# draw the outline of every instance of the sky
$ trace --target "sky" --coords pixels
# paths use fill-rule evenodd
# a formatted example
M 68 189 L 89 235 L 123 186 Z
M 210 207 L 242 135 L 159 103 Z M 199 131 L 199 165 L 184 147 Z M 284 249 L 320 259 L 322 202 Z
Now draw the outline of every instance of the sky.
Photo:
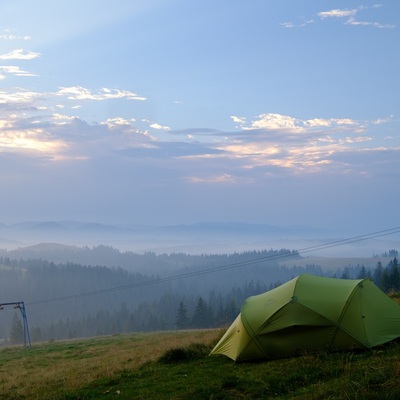
M 375 1 L 247 0 L 134 0 L 37 1 L 19 0 L 2 0 L 0 11 L 0 222 L 9 224 L 27 220 L 44 221 L 74 220 L 92 222 L 161 225 L 188 224 L 206 221 L 263 223 L 282 226 L 301 225 L 346 231 L 350 226 L 362 234 L 397 226 L 400 192 L 400 51 L 400 2 L 396 0 Z

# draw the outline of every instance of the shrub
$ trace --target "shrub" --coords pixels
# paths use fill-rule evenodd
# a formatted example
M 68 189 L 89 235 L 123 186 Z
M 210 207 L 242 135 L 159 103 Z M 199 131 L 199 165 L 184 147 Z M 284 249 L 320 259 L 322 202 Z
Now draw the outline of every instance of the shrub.
M 195 343 L 185 347 L 178 347 L 171 349 L 167 351 L 159 358 L 159 362 L 169 364 L 192 361 L 203 358 L 209 355 L 210 350 L 208 346 L 204 344 L 200 343 Z

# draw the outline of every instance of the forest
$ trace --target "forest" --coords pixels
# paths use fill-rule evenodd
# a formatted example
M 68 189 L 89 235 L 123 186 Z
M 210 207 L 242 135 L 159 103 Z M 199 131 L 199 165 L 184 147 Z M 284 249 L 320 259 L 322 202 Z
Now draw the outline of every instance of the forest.
M 296 265 L 303 259 L 296 251 L 284 249 L 279 250 L 249 251 L 241 253 L 212 255 L 165 254 L 157 255 L 153 253 L 137 254 L 125 254 L 109 248 L 92 249 L 98 259 L 98 251 L 108 255 L 107 266 L 51 261 L 40 258 L 13 258 L 8 254 L 0 256 L 0 304 L 15 301 L 25 301 L 31 341 L 35 342 L 143 331 L 220 327 L 229 325 L 238 314 L 242 303 L 248 297 L 271 289 L 302 273 L 352 279 L 370 278 L 385 292 L 400 290 L 400 273 L 396 250 L 390 250 L 386 255 L 387 263 L 377 262 L 375 268 L 367 268 L 362 263 L 341 266 L 331 271 L 324 270 L 317 264 Z M 22 344 L 23 338 L 22 320 L 19 311 L 5 306 L 0 313 L 0 343 Z M 83 249 L 89 261 L 90 249 Z M 116 256 L 112 263 L 110 255 L 113 251 Z

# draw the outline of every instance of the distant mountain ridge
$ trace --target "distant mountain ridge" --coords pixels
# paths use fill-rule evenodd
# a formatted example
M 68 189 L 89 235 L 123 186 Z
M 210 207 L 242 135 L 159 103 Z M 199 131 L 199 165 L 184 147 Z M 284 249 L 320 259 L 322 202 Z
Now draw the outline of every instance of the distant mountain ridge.
M 73 246 L 97 246 L 102 245 L 111 246 L 123 251 L 167 253 L 180 252 L 192 254 L 211 253 L 215 254 L 255 250 L 288 248 L 297 250 L 331 241 L 343 239 L 344 233 L 338 234 L 329 230 L 308 226 L 280 226 L 262 223 L 232 222 L 202 222 L 187 224 L 165 225 L 119 224 L 109 224 L 96 222 L 66 221 L 27 221 L 11 224 L 0 223 L 0 247 L 9 250 L 30 246 L 40 243 L 58 243 Z M 398 244 L 388 238 L 385 243 L 375 242 L 378 247 L 372 247 L 370 243 L 365 243 L 361 254 L 359 250 L 362 244 L 357 244 L 346 249 L 348 256 L 370 256 L 374 253 L 378 254 L 391 248 L 399 248 Z
M 206 235 L 206 237 L 222 237 L 219 235 L 225 235 L 241 237 L 246 237 L 251 236 L 256 237 L 274 235 L 326 235 L 326 231 L 319 229 L 305 226 L 301 227 L 297 226 L 282 227 L 273 225 L 238 222 L 202 222 L 190 224 L 169 225 L 161 226 L 133 224 L 107 224 L 92 222 L 62 221 L 26 221 L 14 224 L 8 224 L 0 223 L 0 243 L 2 238 L 8 241 L 11 239 L 18 241 L 26 242 L 27 237 L 32 244 L 41 241 L 45 241 L 57 239 L 61 240 L 70 235 L 77 235 L 76 238 L 90 234 L 99 236 L 101 240 L 103 235 L 113 235 L 130 237 L 139 235 L 145 237 L 149 235 L 157 237 L 169 237 L 179 235 L 184 235 L 187 239 L 187 235 L 195 237 Z M 38 236 L 41 240 L 34 240 L 34 236 Z

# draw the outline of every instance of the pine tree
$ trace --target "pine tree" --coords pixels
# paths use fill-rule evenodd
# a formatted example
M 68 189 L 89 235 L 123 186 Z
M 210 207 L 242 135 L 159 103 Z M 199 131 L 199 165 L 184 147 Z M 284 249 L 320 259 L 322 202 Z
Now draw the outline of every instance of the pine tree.
M 11 344 L 19 344 L 23 343 L 24 339 L 24 333 L 22 324 L 21 320 L 15 312 L 14 315 L 10 332 L 10 340 Z
M 389 273 L 387 268 L 385 268 L 382 273 L 381 282 L 381 290 L 385 291 L 383 292 L 388 292 L 390 288 L 390 278 Z
M 341 279 L 350 279 L 350 271 L 348 267 L 346 266 L 343 271 L 341 277 Z
M 179 306 L 176 317 L 176 325 L 177 329 L 185 329 L 189 327 L 189 320 L 187 314 L 187 310 L 185 305 L 182 300 L 179 305 Z
M 383 273 L 384 269 L 381 262 L 379 261 L 374 272 L 373 279 L 374 283 L 381 289 L 383 289 L 382 282 Z
M 233 299 L 232 299 L 227 303 L 225 311 L 228 324 L 234 321 L 240 311 L 239 307 L 236 304 L 235 300 Z
M 212 326 L 213 310 L 207 306 L 207 304 L 202 297 L 199 297 L 198 301 L 197 302 L 196 308 L 192 318 L 192 326 L 195 328 L 207 328 L 211 326 Z
M 398 261 L 395 257 L 389 264 L 388 266 L 389 272 L 389 289 L 393 290 L 398 291 L 400 286 L 400 270 L 399 268 Z
M 367 277 L 367 273 L 366 269 L 364 265 L 362 265 L 362 266 L 359 273 L 357 278 L 360 279 L 365 279 Z

